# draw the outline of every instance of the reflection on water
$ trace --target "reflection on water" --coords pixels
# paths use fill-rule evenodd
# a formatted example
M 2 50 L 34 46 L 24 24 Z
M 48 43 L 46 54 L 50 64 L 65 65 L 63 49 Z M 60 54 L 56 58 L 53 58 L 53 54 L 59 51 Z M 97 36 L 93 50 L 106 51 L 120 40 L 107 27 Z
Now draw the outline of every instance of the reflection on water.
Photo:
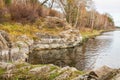
M 120 66 L 120 61 L 119 63 L 120 59 L 119 57 L 120 55 L 120 31 L 116 31 L 112 32 L 108 32 L 103 34 L 104 35 L 99 36 L 94 39 L 90 39 L 86 44 L 85 42 L 83 46 L 79 46 L 74 48 L 64 49 L 45 50 L 35 52 L 29 55 L 29 62 L 33 64 L 40 64 L 38 63 L 43 64 L 41 63 L 45 64 L 49 63 L 50 64 L 54 64 L 60 66 L 68 66 L 66 65 L 76 67 L 77 69 L 82 70 L 94 68 L 100 67 L 105 65 L 115 68 L 119 68 Z
M 30 54 L 29 59 L 30 63 L 35 64 L 43 63 L 43 64 L 47 63 L 51 63 L 59 66 L 65 66 L 70 65 L 68 66 L 73 66 L 79 69 L 84 69 L 85 67 L 85 62 L 86 64 L 85 59 L 85 54 L 82 54 L 82 48 L 81 47 L 78 47 L 74 48 L 65 49 L 55 50 L 44 50 L 46 51 L 42 50 L 44 51 L 34 52 L 34 54 Z

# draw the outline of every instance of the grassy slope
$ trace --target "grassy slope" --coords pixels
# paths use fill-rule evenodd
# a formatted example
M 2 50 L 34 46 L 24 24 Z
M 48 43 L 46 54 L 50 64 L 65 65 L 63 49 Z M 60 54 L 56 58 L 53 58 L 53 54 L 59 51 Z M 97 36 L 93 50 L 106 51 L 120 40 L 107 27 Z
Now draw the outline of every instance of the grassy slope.
M 13 41 L 14 40 L 15 40 L 17 36 L 24 35 L 26 35 L 30 37 L 31 38 L 37 37 L 35 35 L 35 33 L 40 32 L 41 33 L 45 33 L 53 35 L 58 35 L 58 32 L 59 34 L 62 30 L 63 32 L 63 28 L 52 28 L 44 27 L 40 29 L 37 29 L 39 28 L 35 25 L 28 24 L 24 25 L 17 23 L 2 23 L 4 24 L 0 24 L 0 30 L 3 30 L 9 33 Z

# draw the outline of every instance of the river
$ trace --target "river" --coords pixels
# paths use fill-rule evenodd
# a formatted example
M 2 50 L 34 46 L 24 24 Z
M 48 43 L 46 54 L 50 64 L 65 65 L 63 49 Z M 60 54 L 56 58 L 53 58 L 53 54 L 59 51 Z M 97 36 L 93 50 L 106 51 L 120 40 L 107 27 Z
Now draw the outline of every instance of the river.
M 68 66 L 75 67 L 80 70 L 88 70 L 98 68 L 105 65 L 110 67 L 113 68 L 120 68 L 120 31 L 118 30 L 114 31 L 108 32 L 101 34 L 103 35 L 98 36 L 94 39 L 90 39 L 85 43 L 81 46 L 78 46 L 74 48 L 64 49 L 59 49 L 47 50 L 43 50 L 30 54 L 29 55 L 29 62 L 33 64 L 54 64 L 60 66 Z

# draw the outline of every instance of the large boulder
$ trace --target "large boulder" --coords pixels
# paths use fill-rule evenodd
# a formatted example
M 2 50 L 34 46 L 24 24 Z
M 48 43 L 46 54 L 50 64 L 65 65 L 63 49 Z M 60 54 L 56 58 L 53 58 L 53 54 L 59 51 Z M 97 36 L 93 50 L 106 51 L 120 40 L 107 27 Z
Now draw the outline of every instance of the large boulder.
M 116 76 L 115 76 L 111 79 L 109 80 L 120 80 L 120 69 L 119 69 L 116 74 Z
M 109 66 L 103 66 L 103 67 L 96 69 L 95 72 L 99 77 L 101 77 L 111 72 L 112 70 L 113 72 L 113 69 L 108 67 Z
M 107 66 L 102 66 L 104 67 L 99 68 L 93 71 L 98 75 L 98 79 L 96 80 L 116 80 L 118 79 L 113 79 L 114 77 L 118 78 L 120 78 L 115 76 L 119 73 L 118 72 L 120 73 L 118 69 L 113 69 Z

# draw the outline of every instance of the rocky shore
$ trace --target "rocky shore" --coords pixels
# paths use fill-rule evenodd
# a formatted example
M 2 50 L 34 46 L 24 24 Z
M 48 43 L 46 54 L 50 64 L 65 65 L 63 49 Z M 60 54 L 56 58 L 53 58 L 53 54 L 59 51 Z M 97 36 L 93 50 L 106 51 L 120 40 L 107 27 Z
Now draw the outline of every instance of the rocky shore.
M 15 61 L 20 59 L 25 61 L 27 58 L 29 53 L 31 52 L 35 53 L 33 51 L 49 49 L 54 49 L 67 48 L 74 47 L 78 45 L 82 42 L 82 37 L 79 32 L 79 30 L 71 29 L 64 31 L 60 33 L 59 32 L 59 36 L 55 36 L 47 34 L 41 33 L 36 33 L 37 39 L 37 40 L 30 39 L 30 38 L 25 35 L 17 37 L 16 36 L 17 41 L 13 42 L 10 40 L 10 36 L 7 32 L 3 31 L 0 31 L 0 42 L 1 46 L 0 44 L 1 49 L 0 52 L 1 52 L 0 56 L 1 55 L 0 57 L 1 61 L 9 61 L 11 58 L 11 61 Z
M 79 30 L 73 29 L 69 29 L 65 31 L 59 33 L 59 36 L 55 36 L 48 34 L 40 33 L 36 33 L 36 36 L 39 38 L 35 40 L 31 39 L 25 35 L 16 37 L 17 41 L 13 42 L 10 39 L 10 35 L 6 32 L 2 30 L 0 32 L 0 71 L 0 79 L 3 80 L 39 80 L 37 79 L 44 80 L 119 80 L 120 78 L 120 70 L 118 69 L 112 69 L 108 67 L 104 66 L 101 68 L 97 70 L 87 71 L 80 71 L 75 68 L 71 67 L 65 67 L 61 68 L 52 64 L 37 65 L 33 65 L 26 63 L 28 59 L 28 55 L 29 53 L 33 53 L 33 55 L 35 51 L 45 50 L 54 49 L 67 48 L 74 47 L 82 43 L 82 37 L 80 34 Z M 6 63 L 10 61 L 11 63 Z
M 20 62 L 8 63 L 0 62 L 0 80 L 119 80 L 120 78 L 120 70 L 118 69 L 112 69 L 106 66 L 104 66 L 101 68 L 96 70 L 84 72 L 85 71 L 80 71 L 75 68 L 66 66 L 66 67 L 61 68 L 52 64 L 42 65 L 33 65 L 23 62 L 18 61 Z

